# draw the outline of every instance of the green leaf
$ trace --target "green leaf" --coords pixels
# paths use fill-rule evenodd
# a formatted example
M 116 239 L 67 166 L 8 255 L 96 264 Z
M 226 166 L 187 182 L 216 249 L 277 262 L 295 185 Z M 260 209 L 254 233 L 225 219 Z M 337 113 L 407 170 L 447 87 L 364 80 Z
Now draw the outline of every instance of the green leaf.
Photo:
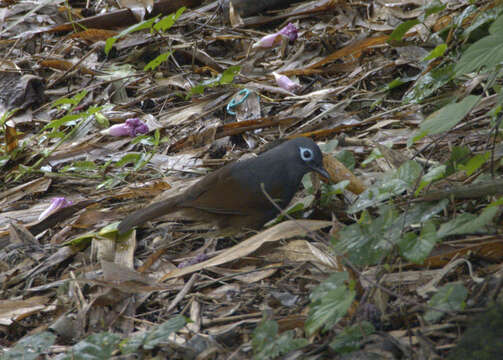
M 480 100 L 480 96 L 469 95 L 459 102 L 447 105 L 427 117 L 426 120 L 421 123 L 418 136 L 417 134 L 413 137 L 413 141 L 416 141 L 421 138 L 428 135 L 438 134 L 450 130 L 458 124 L 471 110 Z
M 122 167 L 128 164 L 134 164 L 135 166 L 141 162 L 145 157 L 145 154 L 139 153 L 128 153 L 125 155 L 118 161 L 115 164 L 116 167 Z
M 174 13 L 168 15 L 164 17 L 152 27 L 157 31 L 161 31 L 164 32 L 173 26 L 176 21 L 183 13 L 186 9 L 186 7 L 181 7 Z
M 70 110 L 71 111 L 78 105 L 87 94 L 88 92 L 87 90 L 83 90 L 81 91 L 70 98 L 65 98 L 59 99 L 53 102 L 51 106 L 52 107 L 59 107 L 63 105 L 71 105 Z
M 446 177 L 454 173 L 458 170 L 460 164 L 465 164 L 469 159 L 471 153 L 470 149 L 466 146 L 454 146 L 451 151 L 450 157 L 446 165 L 447 165 L 446 172 Z
M 347 211 L 350 213 L 354 213 L 365 209 L 371 206 L 375 206 L 393 197 L 401 194 L 406 190 L 414 187 L 419 176 L 422 170 L 421 166 L 414 161 L 410 160 L 401 165 L 394 174 L 387 174 L 383 179 L 367 189 L 361 194 L 357 200 Z
M 437 45 L 429 54 L 429 55 L 424 58 L 423 61 L 427 61 L 430 60 L 443 56 L 445 52 L 447 49 L 447 44 L 444 43 L 444 44 Z
M 155 17 L 142 21 L 131 26 L 127 28 L 122 31 L 117 35 L 106 40 L 105 48 L 104 50 L 106 55 L 108 55 L 111 49 L 117 40 L 131 33 L 146 29 L 151 29 L 154 23 L 156 22 L 160 15 L 155 16 Z
M 394 40 L 395 41 L 401 41 L 403 37 L 407 32 L 409 30 L 414 26 L 420 23 L 421 22 L 417 19 L 413 19 L 404 22 L 397 26 L 393 32 L 389 35 L 388 41 Z
M 397 235 L 390 231 L 398 215 L 395 209 L 391 207 L 384 207 L 385 209 L 381 215 L 376 218 L 372 218 L 368 214 L 363 222 L 350 225 L 345 227 L 339 232 L 338 237 L 333 243 L 336 254 L 347 254 L 351 262 L 357 265 L 373 265 L 379 263 L 392 249 L 395 242 L 393 238 Z M 398 224 L 397 230 L 401 229 L 402 224 Z
M 287 331 L 278 336 L 278 324 L 274 321 L 263 318 L 254 331 L 252 337 L 252 344 L 254 355 L 254 359 L 261 360 L 274 359 L 282 355 L 305 346 L 308 344 L 307 339 L 300 338 L 295 340 L 293 330 Z
M 336 139 L 332 139 L 334 140 L 330 140 L 325 143 L 319 144 L 319 146 L 323 153 L 330 153 L 334 152 L 338 145 L 338 140 Z
M 420 264 L 428 257 L 436 244 L 440 239 L 437 235 L 435 225 L 431 222 L 424 223 L 424 225 L 419 236 L 414 233 L 408 233 L 400 240 L 399 245 L 401 255 L 405 257 L 408 260 Z
M 480 11 L 477 16 L 464 31 L 462 36 L 464 39 L 468 39 L 472 33 L 485 25 L 489 23 L 494 21 L 500 15 L 503 9 L 500 5 L 496 7 L 491 9 L 485 9 L 484 11 Z
M 503 351 L 503 304 L 498 299 L 495 304 L 491 304 L 487 310 L 480 314 L 474 317 L 470 316 L 469 323 L 460 341 L 457 341 L 456 346 L 450 350 L 446 360 L 458 360 L 463 359 L 472 360 L 495 360 L 502 357 Z
M 182 329 L 186 325 L 186 320 L 182 315 L 177 315 L 166 322 L 153 328 L 152 330 L 137 335 L 128 339 L 125 343 L 121 344 L 121 349 L 124 354 L 129 354 L 137 352 L 141 348 L 147 350 L 151 350 L 160 344 L 169 342 L 169 337 L 174 333 Z
M 106 55 L 108 55 L 110 51 L 113 47 L 113 46 L 118 39 L 117 37 L 111 37 L 106 40 L 105 45 L 104 51 Z
M 150 70 L 154 70 L 161 64 L 167 60 L 172 53 L 173 52 L 167 52 L 162 54 L 161 54 L 151 61 L 146 65 L 145 65 L 143 70 L 146 71 Z
M 373 325 L 366 321 L 362 321 L 361 323 L 355 324 L 349 327 L 344 328 L 344 330 L 336 336 L 334 340 L 330 343 L 330 347 L 335 351 L 341 354 L 355 351 L 361 348 L 362 344 L 362 340 L 366 339 L 367 337 L 375 332 Z
M 441 179 L 445 176 L 446 170 L 446 165 L 439 165 L 429 170 L 427 174 L 424 175 L 421 179 L 421 180 L 420 184 L 415 192 L 415 196 L 417 196 L 423 188 L 430 184 L 434 181 Z
M 446 4 L 442 4 L 439 0 L 435 0 L 433 1 L 428 1 L 424 7 L 425 13 L 424 11 L 424 15 L 421 16 L 421 20 L 424 21 L 427 17 L 431 15 L 439 12 L 445 9 L 447 5 Z
M 485 226 L 487 226 L 498 212 L 502 202 L 499 198 L 498 200 L 490 204 L 483 210 L 479 216 L 468 213 L 464 213 L 458 216 L 454 219 L 446 223 L 442 224 L 438 231 L 438 236 L 443 237 L 453 235 L 476 233 L 486 232 Z
M 503 31 L 503 15 L 500 14 L 503 12 L 503 7 L 501 6 L 498 8 L 495 9 L 500 11 L 499 12 L 500 16 L 496 19 L 490 27 L 489 29 L 489 33 L 492 34 L 496 35 L 497 34 L 501 35 L 501 34 Z
M 356 161 L 352 152 L 348 150 L 343 150 L 339 152 L 334 156 L 348 169 L 353 170 L 356 164 Z
M 268 320 L 264 317 L 258 325 L 253 332 L 252 339 L 252 346 L 255 353 L 261 352 L 264 347 L 269 343 L 277 336 L 278 332 L 278 325 L 276 321 Z
M 355 299 L 356 293 L 353 289 L 348 289 L 344 283 L 350 278 L 346 272 L 333 274 L 315 289 L 311 295 L 311 301 L 309 314 L 305 324 L 305 329 L 309 337 L 321 328 L 325 332 L 330 329 L 340 321 L 346 314 L 349 308 Z
M 220 74 L 215 78 L 205 81 L 201 84 L 195 86 L 190 90 L 188 95 L 189 97 L 195 94 L 203 94 L 205 87 L 215 87 L 215 86 L 228 84 L 232 82 L 234 78 L 239 72 L 241 68 L 240 66 L 231 66 L 226 70 L 221 74 Z
M 144 349 L 150 350 L 162 343 L 166 343 L 171 335 L 172 334 L 180 330 L 185 326 L 187 322 L 185 318 L 181 315 L 177 315 L 166 322 L 156 327 L 153 331 L 149 331 L 146 338 L 144 340 L 143 345 Z
M 374 147 L 369 155 L 361 164 L 362 167 L 366 167 L 367 165 L 371 163 L 377 159 L 384 157 L 376 146 L 375 149 Z M 385 146 L 387 146 L 386 144 Z
M 491 154 L 490 152 L 485 152 L 487 153 L 476 155 L 469 160 L 466 164 L 467 165 L 461 164 L 459 165 L 457 169 L 466 171 L 466 174 L 469 176 L 473 174 L 476 171 L 489 159 Z
M 121 340 L 121 337 L 117 334 L 106 332 L 94 334 L 81 341 L 72 347 L 71 353 L 67 355 L 66 359 L 85 360 L 93 360 L 110 359 L 115 351 L 116 351 Z
M 57 129 L 63 125 L 72 122 L 71 124 L 73 125 L 75 121 L 83 117 L 83 116 L 82 112 L 78 114 L 68 114 L 59 119 L 54 120 L 47 124 L 47 126 L 46 124 L 42 130 L 51 129 Z
M 342 194 L 347 186 L 349 185 L 350 181 L 348 180 L 343 180 L 334 185 L 330 185 L 322 184 L 321 199 L 321 205 L 324 206 L 328 205 L 333 199 L 334 195 Z
M 448 64 L 433 69 L 419 78 L 411 89 L 406 93 L 402 99 L 402 103 L 420 103 L 429 96 L 441 87 L 450 81 L 451 81 L 454 74 L 454 65 Z
M 459 311 L 464 309 L 465 305 L 465 300 L 468 294 L 467 289 L 460 283 L 450 283 L 439 289 L 439 290 L 427 304 L 438 309 L 448 311 Z M 425 312 L 424 319 L 429 322 L 436 322 L 442 318 L 445 312 L 430 309 Z
M 225 70 L 219 77 L 219 84 L 222 85 L 228 84 L 233 82 L 235 76 L 240 72 L 241 67 L 239 66 L 231 66 Z
M 4 352 L 1 358 L 7 360 L 35 360 L 39 358 L 43 354 L 47 352 L 48 348 L 54 344 L 57 336 L 47 331 L 43 332 L 30 336 L 26 336 L 20 339 L 14 347 Z
M 397 78 L 390 82 L 385 86 L 386 90 L 391 90 L 400 86 L 408 82 L 401 80 L 403 79 Z
M 486 73 L 494 70 L 503 60 L 503 16 L 499 16 L 491 26 L 489 30 L 491 35 L 485 37 L 470 45 L 466 51 L 464 51 L 455 68 L 456 77 L 469 73 L 478 71 L 483 68 Z
M 333 241 L 334 250 L 338 254 L 346 254 L 352 262 L 358 265 L 373 265 L 378 263 L 386 256 L 390 253 L 394 245 L 402 241 L 401 237 L 403 232 L 409 227 L 415 224 L 426 222 L 446 207 L 448 200 L 443 200 L 437 203 L 431 203 L 413 204 L 407 211 L 400 214 L 391 206 L 382 206 L 380 209 L 380 215 L 374 219 L 365 213 L 365 219 L 357 223 L 344 227 L 339 233 L 337 239 Z

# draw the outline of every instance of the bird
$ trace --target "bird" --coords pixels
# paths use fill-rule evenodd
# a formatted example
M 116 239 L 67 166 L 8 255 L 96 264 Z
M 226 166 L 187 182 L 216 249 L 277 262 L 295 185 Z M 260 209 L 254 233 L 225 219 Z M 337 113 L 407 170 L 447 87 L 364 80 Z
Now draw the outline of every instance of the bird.
M 212 223 L 220 229 L 230 228 L 241 229 L 258 229 L 274 217 L 289 204 L 298 189 L 302 179 L 305 174 L 313 171 L 327 178 L 331 178 L 323 165 L 323 156 L 319 147 L 312 139 L 305 137 L 299 137 L 285 142 L 253 158 L 233 162 L 207 175 L 181 193 L 161 201 L 153 203 L 126 216 L 118 226 L 118 232 L 121 236 L 133 228 L 146 222 L 168 214 L 176 212 L 189 219 Z M 271 203 L 271 199 L 275 202 L 276 206 Z

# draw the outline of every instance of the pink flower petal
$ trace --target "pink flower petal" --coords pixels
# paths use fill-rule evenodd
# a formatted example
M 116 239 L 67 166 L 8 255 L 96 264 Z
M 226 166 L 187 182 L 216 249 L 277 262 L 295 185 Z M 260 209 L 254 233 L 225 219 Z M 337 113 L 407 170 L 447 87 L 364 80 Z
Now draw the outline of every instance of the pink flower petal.
M 298 36 L 298 31 L 296 27 L 291 22 L 289 24 L 277 32 L 272 34 L 267 35 L 263 37 L 253 45 L 253 49 L 258 47 L 263 48 L 268 48 L 276 46 L 281 43 L 281 38 L 288 38 L 291 43 L 296 40 Z
M 273 47 L 280 43 L 282 38 L 283 38 L 283 35 L 276 33 L 268 35 L 267 35 L 263 37 L 257 42 L 253 45 L 254 48 L 258 47 L 263 48 L 268 48 Z
M 289 24 L 279 31 L 278 33 L 288 37 L 290 42 L 294 42 L 297 39 L 298 35 L 298 31 L 294 24 L 290 23 Z
M 277 83 L 277 85 L 286 90 L 294 93 L 300 89 L 301 85 L 289 79 L 287 76 L 278 74 L 277 73 L 273 73 L 274 76 Z
M 124 123 L 114 125 L 107 129 L 100 132 L 105 135 L 118 136 L 127 136 L 134 137 L 140 134 L 144 134 L 149 131 L 148 126 L 144 123 L 138 118 L 127 119 Z
M 41 213 L 38 219 L 39 221 L 44 219 L 48 217 L 50 215 L 65 207 L 67 207 L 73 204 L 74 203 L 70 200 L 66 200 L 66 198 L 62 197 L 56 197 L 51 200 L 51 203 L 48 208 Z

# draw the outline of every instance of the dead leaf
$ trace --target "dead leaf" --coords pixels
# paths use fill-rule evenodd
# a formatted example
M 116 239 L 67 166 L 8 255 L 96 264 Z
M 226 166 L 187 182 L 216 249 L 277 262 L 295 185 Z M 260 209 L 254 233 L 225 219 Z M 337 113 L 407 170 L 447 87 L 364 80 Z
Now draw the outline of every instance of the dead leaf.
M 289 220 L 276 225 L 228 249 L 211 259 L 197 264 L 173 271 L 165 275 L 161 281 L 185 275 L 206 268 L 219 265 L 241 258 L 250 254 L 257 250 L 263 243 L 277 241 L 283 239 L 301 235 L 306 235 L 307 231 L 315 231 L 331 225 L 333 223 L 325 221 L 303 220 Z

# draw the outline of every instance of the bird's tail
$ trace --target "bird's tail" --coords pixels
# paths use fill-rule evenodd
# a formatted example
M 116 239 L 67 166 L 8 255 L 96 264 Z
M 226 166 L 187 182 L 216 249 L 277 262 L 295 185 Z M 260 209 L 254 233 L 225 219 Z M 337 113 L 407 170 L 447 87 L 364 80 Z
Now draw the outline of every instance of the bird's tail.
M 154 203 L 144 208 L 138 210 L 129 215 L 119 224 L 118 229 L 119 234 L 123 234 L 130 230 L 134 227 L 142 224 L 148 221 L 162 216 L 178 210 L 177 206 L 178 202 L 178 197 L 173 198 Z

